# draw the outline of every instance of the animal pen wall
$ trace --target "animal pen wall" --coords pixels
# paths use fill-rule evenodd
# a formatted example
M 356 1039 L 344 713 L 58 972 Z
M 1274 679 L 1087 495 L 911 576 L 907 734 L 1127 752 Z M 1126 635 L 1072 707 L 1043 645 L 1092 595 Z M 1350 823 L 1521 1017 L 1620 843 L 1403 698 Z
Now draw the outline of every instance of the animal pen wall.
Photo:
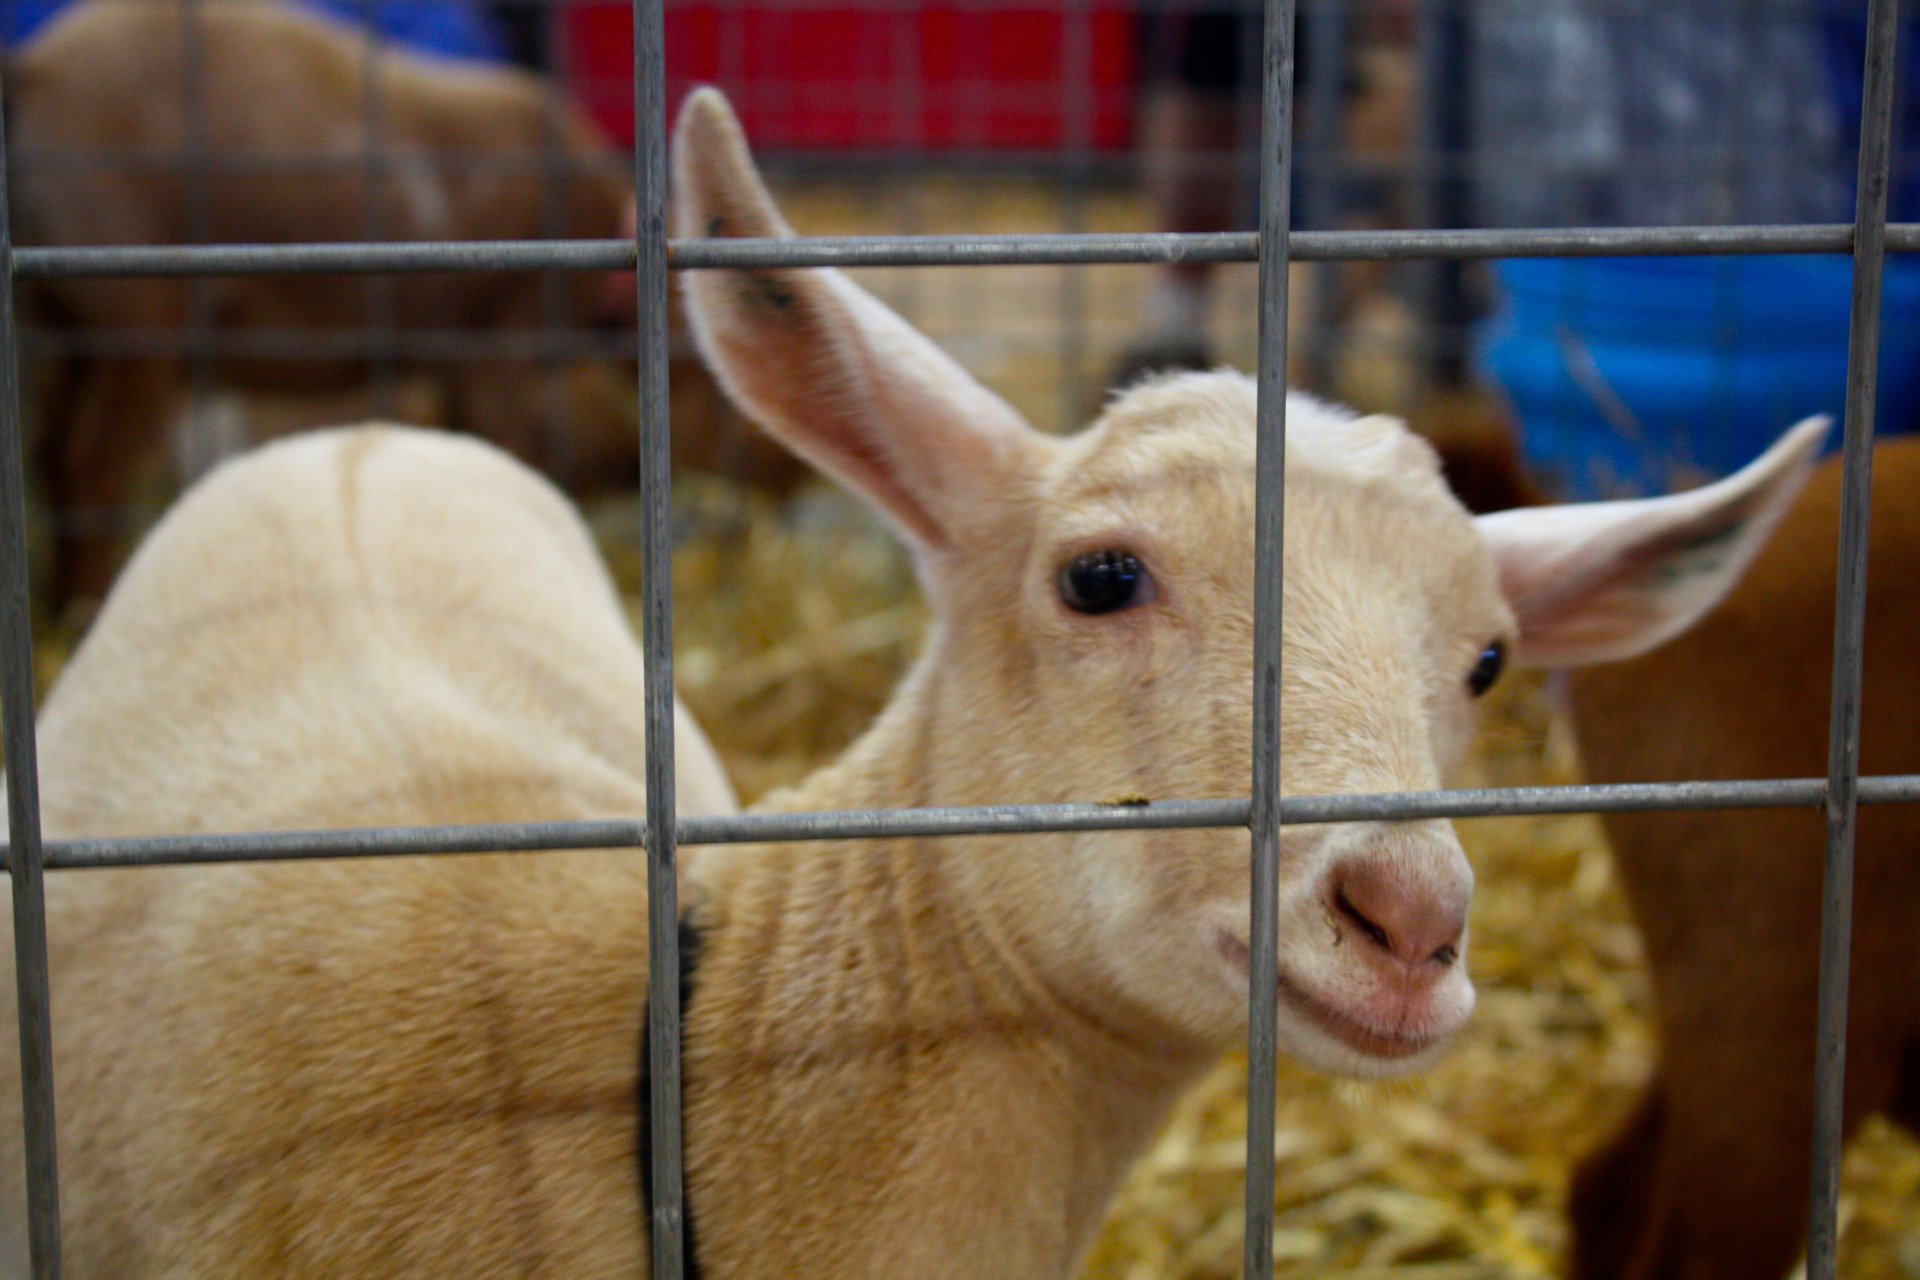
M 1668 7 L 1620 0 L 1587 68 L 1657 100 L 1659 54 L 1718 68 L 1720 94 L 1695 108 L 1686 145 L 1652 146 L 1674 126 L 1643 105 L 1605 120 L 1556 117 L 1532 82 L 1470 72 L 1528 59 L 1577 5 L 1402 2 L 1222 4 L 714 0 L 703 4 L 516 0 L 489 12 L 554 83 L 537 146 L 449 162 L 530 173 L 548 193 L 609 157 L 568 149 L 561 92 L 584 104 L 639 187 L 638 228 L 581 231 L 564 196 L 505 238 L 411 230 L 407 201 L 433 203 L 432 178 L 378 74 L 347 107 L 358 129 L 332 150 L 221 148 L 220 95 L 194 24 L 216 0 L 124 0 L 178 8 L 179 136 L 154 149 L 109 136 L 52 148 L 7 138 L 9 185 L 128 172 L 177 182 L 177 219 L 128 238 L 80 239 L 0 203 L 0 250 L 20 300 L 1 303 L 1 650 L 35 1274 L 58 1274 L 57 1137 L 39 884 L 44 871 L 193 861 L 390 856 L 633 844 L 649 857 L 655 1276 L 682 1274 L 674 863 L 677 845 L 817 837 L 1209 826 L 1249 829 L 1257 956 L 1272 964 L 1278 828 L 1286 823 L 1466 816 L 1484 886 L 1475 925 L 1483 1030 L 1428 1086 L 1386 1093 L 1328 1086 L 1275 1061 L 1273 988 L 1254 990 L 1249 1056 L 1185 1106 L 1123 1195 L 1089 1265 L 1101 1277 L 1327 1274 L 1439 1278 L 1552 1273 L 1569 1159 L 1615 1119 L 1649 1056 L 1645 984 L 1591 813 L 1787 804 L 1825 809 L 1830 832 L 1817 1134 L 1809 1275 L 1832 1277 L 1844 1215 L 1849 1276 L 1920 1276 L 1920 1153 L 1888 1132 L 1868 1135 L 1839 1194 L 1839 1095 L 1848 868 L 1856 804 L 1920 801 L 1917 779 L 1857 775 L 1867 449 L 1876 426 L 1909 427 L 1920 360 L 1903 254 L 1920 248 L 1920 229 L 1887 221 L 1902 198 L 1894 0 L 1873 3 L 1855 117 L 1774 110 L 1813 82 L 1770 82 L 1714 41 L 1733 30 L 1784 31 L 1790 5 L 1728 3 L 1715 25 L 1678 25 Z M 520 364 L 541 375 L 522 452 L 583 488 L 588 435 L 626 432 L 596 517 L 648 642 L 649 817 L 586 831 L 571 824 L 43 842 L 38 834 L 32 707 L 67 641 L 30 617 L 28 562 L 67 536 L 117 544 L 179 481 L 245 442 L 347 415 L 443 420 L 460 397 L 458 368 Z M 719 266 L 823 264 L 847 266 L 1041 425 L 1078 426 L 1145 341 L 1168 262 L 1219 264 L 1204 301 L 1205 357 L 1260 371 L 1262 448 L 1253 798 L 675 820 L 669 702 L 676 675 L 749 793 L 789 780 L 849 738 L 910 652 L 918 622 L 903 559 L 830 497 L 811 492 L 711 394 L 669 310 L 670 273 Z M 1516 416 L 1547 483 L 1581 494 L 1644 491 L 1726 469 L 1803 412 L 1845 405 L 1848 487 L 1828 778 L 1582 787 L 1542 687 L 1527 684 L 1496 705 L 1471 791 L 1276 801 L 1282 377 L 1298 383 L 1472 442 Z M 169 453 L 112 494 L 77 487 L 29 521 L 28 444 L 45 454 L 46 368 L 165 363 Z M 666 239 L 663 152 L 667 112 L 698 81 L 729 90 L 803 238 L 783 244 Z M 231 243 L 220 201 L 318 172 L 356 181 L 323 228 L 281 243 Z M 1155 59 L 1195 14 L 1212 14 L 1220 47 L 1203 89 L 1227 100 L 1220 129 L 1170 131 L 1155 160 L 1138 150 L 1182 70 Z M 1653 323 L 1616 305 L 1645 261 L 1672 257 L 1700 274 L 1672 287 L 1689 306 L 1651 304 L 1662 344 L 1693 353 L 1687 433 L 1629 335 Z M 536 282 L 537 306 L 485 326 L 410 313 L 408 292 L 463 271 Z M 1795 357 L 1767 325 L 1781 270 L 1851 339 Z M 1152 162 L 1219 189 L 1218 224 L 1168 229 L 1149 197 Z M 158 321 L 60 302 L 104 281 L 180 281 Z M 395 4 L 342 0 L 334 8 L 369 19 L 365 69 L 451 37 L 410 35 Z M 349 285 L 324 316 L 259 302 L 253 283 Z

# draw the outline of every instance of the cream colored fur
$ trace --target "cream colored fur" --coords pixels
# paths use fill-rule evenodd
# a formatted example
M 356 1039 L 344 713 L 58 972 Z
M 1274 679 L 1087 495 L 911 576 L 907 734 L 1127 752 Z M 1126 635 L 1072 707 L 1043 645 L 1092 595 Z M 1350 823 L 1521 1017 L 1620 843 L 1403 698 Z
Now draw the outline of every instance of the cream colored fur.
M 645 978 L 643 873 L 635 851 L 62 873 L 48 879 L 69 1275 L 482 1275 L 463 1256 L 521 1275 L 529 1229 L 549 1202 L 631 1217 L 632 1076 Z M 377 428 L 308 434 L 227 465 L 188 495 L 146 542 L 47 703 L 40 734 L 45 827 L 54 836 L 635 816 L 644 810 L 641 659 L 619 600 L 577 515 L 548 484 L 489 446 L 438 433 Z M 679 802 L 688 813 L 730 812 L 734 796 L 703 736 L 682 712 L 677 737 Z M 16 1134 L 1 1162 L 12 1250 L 24 1247 Z M 563 1234 L 542 1249 L 553 1274 L 595 1274 Z M 3 1097 L 17 1097 L 15 1055 L 2 1054 Z
M 635 1276 L 646 1272 L 633 1143 L 646 898 L 637 857 L 615 853 L 52 875 L 48 885 L 71 1275 Z M 707 1280 L 789 1277 L 1062 1280 L 1072 1272 L 1112 1188 L 1183 1085 L 1245 1032 L 1249 847 L 1244 832 L 1190 830 L 702 849 L 681 871 L 702 958 L 686 1015 L 688 1203 Z M 214 477 L 154 537 L 46 710 L 43 761 L 52 833 L 637 813 L 638 655 L 576 525 L 549 493 L 478 447 L 413 435 L 347 433 L 270 451 Z M 1189 375 L 1136 388 L 1073 439 L 1041 436 L 913 330 L 836 272 L 786 270 L 689 276 L 689 315 L 715 371 L 770 430 L 868 497 L 913 543 L 933 609 L 925 650 L 878 722 L 842 759 L 765 807 L 794 809 L 1245 795 L 1249 779 L 1254 389 L 1240 374 Z M 1801 478 L 1817 433 L 1800 431 L 1711 501 L 1480 530 L 1443 487 L 1432 453 L 1399 426 L 1295 398 L 1290 409 L 1282 781 L 1290 794 L 1439 786 L 1471 727 L 1468 674 L 1496 639 L 1580 661 L 1583 630 L 1615 649 L 1709 606 Z M 1383 1075 L 1430 1062 L 1471 1009 L 1463 929 L 1470 872 L 1447 823 L 1290 828 L 1283 839 L 1278 986 L 1284 1047 L 1330 1070 Z M 718 235 L 784 235 L 723 100 L 704 92 L 682 114 L 676 187 L 682 229 Z M 1088 615 L 1062 603 L 1061 569 L 1090 549 L 1135 554 L 1153 583 L 1129 609 Z M 396 591 L 362 568 L 379 549 L 420 570 Z M 690 783 L 701 755 L 689 730 L 680 749 Z

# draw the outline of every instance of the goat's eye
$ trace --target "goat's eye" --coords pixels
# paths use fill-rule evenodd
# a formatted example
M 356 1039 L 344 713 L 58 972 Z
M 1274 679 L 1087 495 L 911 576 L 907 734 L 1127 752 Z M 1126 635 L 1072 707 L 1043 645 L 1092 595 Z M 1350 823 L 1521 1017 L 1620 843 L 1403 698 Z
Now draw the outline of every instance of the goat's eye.
M 1478 697 L 1484 694 L 1496 683 L 1504 668 L 1506 653 L 1505 643 L 1495 640 L 1483 650 L 1467 679 L 1467 684 L 1472 696 Z
M 1151 580 L 1143 564 L 1129 551 L 1101 550 L 1082 554 L 1067 562 L 1059 572 L 1058 587 L 1061 598 L 1072 610 L 1091 615 L 1106 614 L 1144 603 L 1151 598 Z

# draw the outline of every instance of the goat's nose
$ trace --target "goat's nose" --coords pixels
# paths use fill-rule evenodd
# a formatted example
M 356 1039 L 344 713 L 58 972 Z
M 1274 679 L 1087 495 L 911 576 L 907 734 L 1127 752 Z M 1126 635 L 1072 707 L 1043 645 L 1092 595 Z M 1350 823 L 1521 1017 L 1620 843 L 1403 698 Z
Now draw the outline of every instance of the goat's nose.
M 1464 865 L 1415 870 L 1399 864 L 1361 858 L 1337 870 L 1331 882 L 1332 908 L 1374 947 L 1413 969 L 1433 961 L 1444 967 L 1456 961 L 1466 928 L 1472 880 Z

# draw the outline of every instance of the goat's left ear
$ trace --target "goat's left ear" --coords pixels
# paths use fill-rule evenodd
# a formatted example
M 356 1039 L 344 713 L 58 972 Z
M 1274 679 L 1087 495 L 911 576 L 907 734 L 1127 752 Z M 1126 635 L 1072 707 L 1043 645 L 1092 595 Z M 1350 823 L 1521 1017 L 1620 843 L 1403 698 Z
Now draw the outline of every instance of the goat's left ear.
M 1694 491 L 1660 498 L 1519 509 L 1479 517 L 1476 522 L 1495 560 L 1503 593 L 1519 618 L 1518 660 L 1533 666 L 1575 666 L 1630 657 L 1664 643 L 1696 622 L 1728 593 L 1789 508 L 1809 474 L 1832 421 L 1819 416 L 1800 422 L 1758 459 L 1730 477 Z

